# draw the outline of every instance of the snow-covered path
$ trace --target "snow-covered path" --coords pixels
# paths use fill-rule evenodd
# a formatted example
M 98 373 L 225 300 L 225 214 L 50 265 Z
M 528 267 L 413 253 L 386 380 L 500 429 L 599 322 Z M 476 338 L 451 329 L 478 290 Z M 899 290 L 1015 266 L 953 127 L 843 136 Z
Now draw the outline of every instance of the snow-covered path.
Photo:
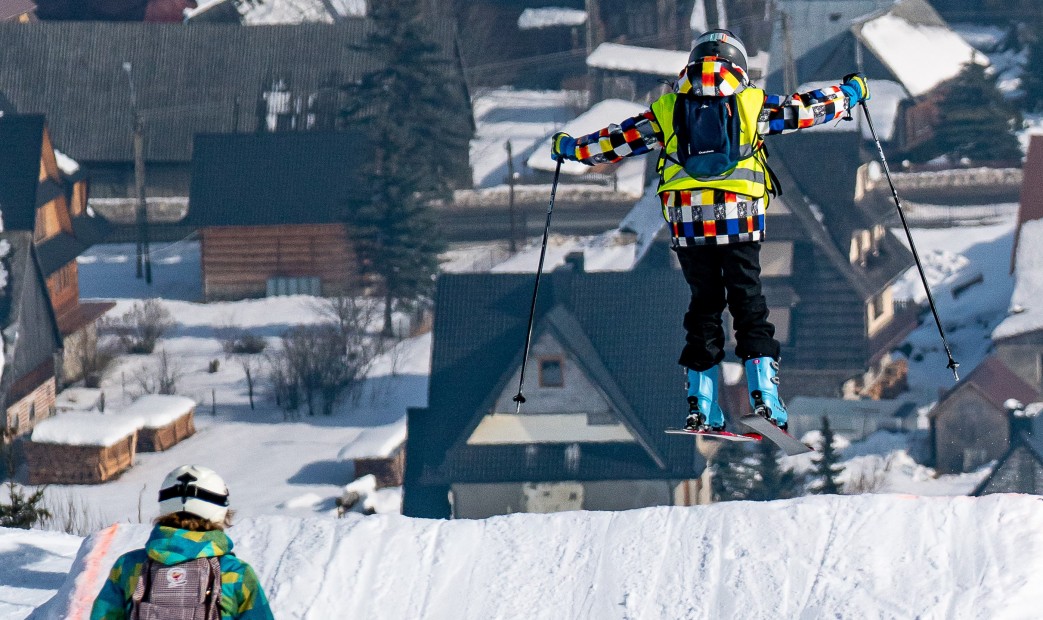
M 1038 618 L 1037 596 L 1043 586 L 1043 499 L 1033 496 L 999 495 L 984 497 L 929 498 L 894 495 L 812 497 L 765 503 L 736 502 L 689 508 L 664 507 L 622 512 L 571 512 L 552 514 L 519 514 L 482 520 L 445 521 L 412 519 L 396 515 L 356 516 L 342 520 L 265 517 L 248 520 L 232 529 L 238 555 L 256 566 L 279 618 L 553 619 L 674 618 Z M 103 536 L 87 539 L 62 590 L 38 618 L 62 617 L 64 602 L 85 597 L 98 583 L 74 582 L 85 566 L 110 563 L 118 553 L 145 540 L 147 526 L 121 525 L 103 555 L 92 551 Z

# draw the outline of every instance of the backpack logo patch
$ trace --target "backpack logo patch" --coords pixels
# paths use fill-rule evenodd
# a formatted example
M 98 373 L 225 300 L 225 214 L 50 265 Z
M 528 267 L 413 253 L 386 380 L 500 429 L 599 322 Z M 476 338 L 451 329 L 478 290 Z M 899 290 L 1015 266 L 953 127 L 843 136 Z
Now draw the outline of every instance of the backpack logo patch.
M 173 567 L 168 570 L 166 574 L 167 585 L 170 587 L 183 587 L 187 582 L 187 572 L 184 568 L 178 567 Z

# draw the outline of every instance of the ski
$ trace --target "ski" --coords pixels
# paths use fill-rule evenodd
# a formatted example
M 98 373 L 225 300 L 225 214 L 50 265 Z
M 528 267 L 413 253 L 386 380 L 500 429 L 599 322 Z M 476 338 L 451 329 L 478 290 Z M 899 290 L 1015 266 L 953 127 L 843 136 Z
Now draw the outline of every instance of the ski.
M 759 415 L 752 414 L 741 416 L 740 422 L 765 438 L 774 443 L 789 456 L 811 452 L 812 448 L 780 429 L 767 419 Z
M 740 434 L 724 431 L 689 430 L 681 428 L 669 428 L 664 431 L 669 434 L 691 435 L 737 442 L 759 441 L 761 438 L 759 434 Z

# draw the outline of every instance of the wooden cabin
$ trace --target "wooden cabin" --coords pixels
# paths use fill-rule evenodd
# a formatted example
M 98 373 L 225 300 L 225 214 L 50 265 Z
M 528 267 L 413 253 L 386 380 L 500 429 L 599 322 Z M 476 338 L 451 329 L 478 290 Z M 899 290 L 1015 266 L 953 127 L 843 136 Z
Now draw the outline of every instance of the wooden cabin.
M 142 421 L 140 417 L 121 415 L 109 415 L 98 413 L 68 413 L 40 422 L 33 431 L 30 441 L 24 444 L 25 455 L 28 466 L 28 484 L 97 484 L 114 478 L 132 466 L 135 457 L 137 433 Z
M 367 185 L 359 173 L 365 150 L 361 148 L 359 136 L 350 132 L 281 133 L 197 135 L 189 212 L 183 223 L 200 229 L 202 281 L 207 301 L 293 294 L 334 295 L 347 293 L 357 281 L 357 267 L 347 225 L 351 199 Z
M 46 289 L 61 332 L 63 353 L 58 371 L 59 383 L 75 381 L 83 377 L 84 360 L 91 357 L 96 346 L 96 320 L 115 305 L 110 302 L 84 302 L 80 300 L 77 257 L 93 244 L 101 241 L 109 231 L 108 223 L 88 209 L 88 182 L 84 170 L 76 163 L 55 149 L 45 119 L 42 115 L 3 114 L 0 118 L 0 202 L 5 230 L 31 232 L 39 264 L 46 279 Z
M 165 451 L 195 433 L 194 421 L 195 401 L 182 396 L 153 394 L 142 396 L 119 414 L 141 418 L 142 424 L 137 434 L 136 448 L 138 452 L 154 452 Z

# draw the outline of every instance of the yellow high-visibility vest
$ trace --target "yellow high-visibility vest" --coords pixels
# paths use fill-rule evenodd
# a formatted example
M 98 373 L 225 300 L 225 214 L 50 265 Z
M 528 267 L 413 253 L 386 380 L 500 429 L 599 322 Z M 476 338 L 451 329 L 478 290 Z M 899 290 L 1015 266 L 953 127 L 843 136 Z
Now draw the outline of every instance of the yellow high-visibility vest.
M 717 177 L 694 179 L 678 162 L 678 138 L 674 131 L 674 116 L 677 93 L 667 93 L 652 103 L 652 110 L 664 135 L 665 146 L 660 155 L 657 167 L 660 178 L 658 191 L 712 189 L 735 193 L 754 198 L 765 197 L 772 188 L 761 137 L 758 130 L 758 119 L 764 103 L 764 91 L 754 87 L 747 87 L 735 96 L 740 117 L 740 132 L 739 161 L 734 169 Z

